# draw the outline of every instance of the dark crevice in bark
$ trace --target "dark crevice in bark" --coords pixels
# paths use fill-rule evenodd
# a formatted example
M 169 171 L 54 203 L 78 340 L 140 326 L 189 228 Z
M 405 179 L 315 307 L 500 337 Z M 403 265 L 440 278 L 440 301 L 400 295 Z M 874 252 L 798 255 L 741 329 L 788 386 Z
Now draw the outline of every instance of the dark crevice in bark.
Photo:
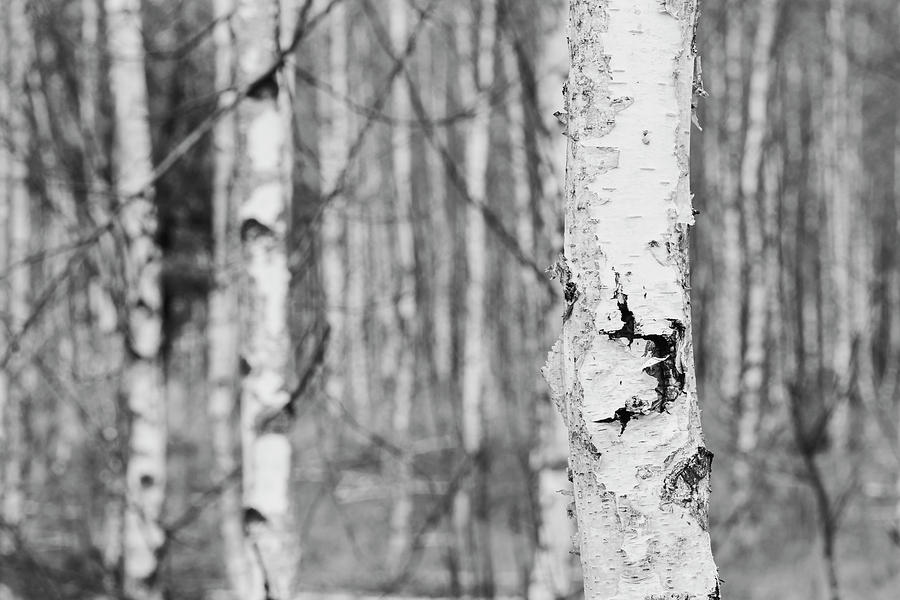
M 246 530 L 257 524 L 265 524 L 268 520 L 260 511 L 252 507 L 245 507 L 243 517 L 243 523 Z
M 664 480 L 661 500 L 665 503 L 677 503 L 688 509 L 698 520 L 703 530 L 708 528 L 707 506 L 708 500 L 708 488 L 705 492 L 700 488 L 704 482 L 708 482 L 712 467 L 713 453 L 703 446 L 698 446 L 696 452 L 688 458 L 676 463 Z
M 613 416 L 593 421 L 599 423 L 607 423 L 618 422 L 621 426 L 620 436 L 631 419 L 655 412 L 659 413 L 666 412 L 668 404 L 676 399 L 683 393 L 686 383 L 684 370 L 680 368 L 677 353 L 678 344 L 686 334 L 686 327 L 678 319 L 669 319 L 671 333 L 667 335 L 638 333 L 638 326 L 634 313 L 628 306 L 626 294 L 619 292 L 616 295 L 622 326 L 614 331 L 603 331 L 611 340 L 626 339 L 630 347 L 636 339 L 648 342 L 644 354 L 659 360 L 644 368 L 643 371 L 657 380 L 657 399 L 648 407 L 639 403 L 628 403 L 614 412 Z
M 269 237 L 275 235 L 272 229 L 263 223 L 253 218 L 248 218 L 241 223 L 240 236 L 242 242 L 251 241 L 265 236 Z
M 546 270 L 551 279 L 558 279 L 563 289 L 566 306 L 563 316 L 563 321 L 567 321 L 570 317 L 573 311 L 574 305 L 580 296 L 580 292 L 572 279 L 572 275 L 564 256 L 561 253 L 558 260 Z

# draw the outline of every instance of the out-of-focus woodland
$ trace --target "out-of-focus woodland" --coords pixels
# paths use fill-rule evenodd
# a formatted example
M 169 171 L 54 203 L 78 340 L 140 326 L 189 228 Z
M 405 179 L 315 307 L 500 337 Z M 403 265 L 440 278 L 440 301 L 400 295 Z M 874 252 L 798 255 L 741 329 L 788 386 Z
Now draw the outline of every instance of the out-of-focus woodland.
M 539 372 L 563 314 L 562 292 L 545 271 L 561 250 L 565 142 L 561 91 L 567 68 L 565 0 L 1 0 L 0 5 L 0 218 L 0 425 L 0 598 L 235 598 L 250 577 L 241 538 L 269 525 L 246 499 L 260 493 L 287 498 L 278 534 L 284 567 L 302 594 L 560 598 L 581 594 L 567 513 L 566 436 Z M 725 598 L 893 598 L 900 587 L 900 59 L 900 10 L 893 0 L 705 0 L 698 32 L 704 89 L 698 91 L 691 163 L 697 222 L 692 238 L 694 338 L 706 438 L 715 455 L 710 527 Z M 247 434 L 249 407 L 274 376 L 283 404 L 253 408 L 267 435 Z M 289 210 L 272 216 L 248 200 L 270 183 Z M 272 309 L 267 296 L 283 288 L 288 304 Z M 159 472 L 131 477 L 140 459 Z M 246 353 L 276 358 L 261 370 Z

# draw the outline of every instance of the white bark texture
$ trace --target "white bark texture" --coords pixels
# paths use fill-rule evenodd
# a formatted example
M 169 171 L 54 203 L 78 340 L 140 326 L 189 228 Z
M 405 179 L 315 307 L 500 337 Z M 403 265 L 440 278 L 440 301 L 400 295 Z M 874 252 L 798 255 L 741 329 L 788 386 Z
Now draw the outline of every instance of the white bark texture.
M 293 523 L 289 486 L 292 452 L 289 436 L 291 423 L 286 375 L 291 353 L 289 337 L 287 303 L 290 278 L 287 259 L 286 242 L 290 185 L 285 166 L 290 141 L 283 111 L 289 110 L 288 94 L 278 92 L 284 81 L 278 72 L 258 81 L 276 61 L 279 49 L 278 31 L 281 12 L 278 1 L 240 0 L 233 22 L 238 56 L 237 77 L 240 86 L 256 82 L 249 96 L 240 104 L 237 115 L 241 156 L 237 167 L 236 192 L 241 200 L 238 216 L 243 255 L 244 281 L 240 303 L 243 330 L 241 335 L 242 389 L 241 412 L 245 546 L 250 568 L 248 598 L 290 599 L 299 560 L 300 548 Z
M 237 141 L 237 125 L 234 112 L 222 115 L 213 132 L 213 199 L 214 287 L 209 295 L 208 332 L 208 364 L 209 394 L 208 409 L 212 427 L 215 480 L 222 481 L 232 476 L 236 467 L 235 452 L 239 444 L 232 420 L 235 411 L 238 388 L 239 327 L 235 265 L 238 260 L 240 242 L 237 229 L 237 217 L 233 191 L 236 163 Z M 226 485 L 221 493 L 220 508 L 220 531 L 222 538 L 222 553 L 231 590 L 244 598 L 249 594 L 247 567 L 243 551 L 243 536 L 240 515 L 241 504 L 240 493 L 236 486 Z M 235 6 L 234 0 L 216 0 L 214 4 L 215 17 L 219 19 L 213 33 L 215 49 L 215 87 L 219 90 L 231 89 L 235 82 L 234 36 L 230 16 Z M 222 93 L 219 99 L 220 106 L 230 106 L 234 100 L 234 91 Z
M 139 0 L 106 0 L 107 34 L 110 56 L 110 79 L 115 109 L 117 164 L 116 189 L 119 201 L 125 203 L 120 212 L 120 220 L 128 247 L 124 259 L 128 290 L 126 295 L 127 341 L 129 357 L 125 368 L 124 387 L 130 421 L 126 475 L 126 503 L 124 529 L 124 584 L 126 594 L 137 599 L 161 598 L 157 575 L 158 565 L 156 553 L 164 541 L 159 522 L 165 491 L 166 469 L 166 433 L 165 400 L 160 352 L 162 331 L 160 272 L 161 268 L 161 253 L 155 241 L 157 218 L 151 189 L 145 188 L 153 172 Z
M 566 239 L 560 272 L 568 305 L 562 336 L 549 357 L 546 375 L 567 423 L 579 540 L 586 599 L 719 598 L 718 579 L 710 548 L 707 518 L 711 453 L 703 446 L 693 367 L 688 289 L 687 228 L 693 223 L 688 172 L 695 3 L 648 0 L 573 0 L 570 4 L 571 69 L 567 89 L 569 149 L 567 171 Z

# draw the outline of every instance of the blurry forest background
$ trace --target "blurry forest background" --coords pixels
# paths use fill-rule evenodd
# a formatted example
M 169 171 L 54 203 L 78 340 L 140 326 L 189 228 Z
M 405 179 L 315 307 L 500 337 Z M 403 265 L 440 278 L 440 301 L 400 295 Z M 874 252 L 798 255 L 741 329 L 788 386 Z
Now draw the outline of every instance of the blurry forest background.
M 539 372 L 563 315 L 562 293 L 544 272 L 561 250 L 565 142 L 561 90 L 567 72 L 565 0 L 281 0 L 283 32 L 285 59 L 276 87 L 290 147 L 289 303 L 288 430 L 293 452 L 289 487 L 300 589 L 307 593 L 507 597 L 578 597 L 577 557 L 569 555 L 564 435 Z M 698 34 L 704 89 L 698 91 L 691 167 L 698 220 L 692 237 L 694 334 L 705 435 L 715 455 L 710 528 L 725 598 L 894 598 L 900 582 L 900 10 L 895 0 L 705 0 Z M 119 597 L 122 592 L 121 523 L 132 412 L 123 398 L 123 374 L 132 358 L 127 346 L 130 234 L 118 217 L 124 213 L 114 106 L 117 58 L 106 33 L 115 0 L 0 0 L 0 223 L 0 376 L 2 507 L 0 514 L 0 596 L 25 599 Z M 128 68 L 144 76 L 154 170 L 147 174 L 159 224 L 152 233 L 162 252 L 162 357 L 165 380 L 166 479 L 154 584 L 170 599 L 230 598 L 234 534 L 242 527 L 237 343 L 239 320 L 215 303 L 239 302 L 242 269 L 233 217 L 244 146 L 233 104 L 272 95 L 267 79 L 242 89 L 232 76 L 242 51 L 230 1 L 143 0 L 140 4 L 143 56 Z M 225 378 L 210 356 L 224 350 Z

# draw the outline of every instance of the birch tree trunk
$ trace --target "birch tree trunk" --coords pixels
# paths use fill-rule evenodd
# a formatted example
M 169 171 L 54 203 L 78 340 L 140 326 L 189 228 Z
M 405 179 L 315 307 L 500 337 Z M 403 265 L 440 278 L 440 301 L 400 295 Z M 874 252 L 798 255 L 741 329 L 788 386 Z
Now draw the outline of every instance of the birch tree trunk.
M 566 238 L 560 271 L 568 304 L 561 337 L 550 354 L 546 374 L 567 425 L 586 599 L 719 598 L 719 587 L 707 529 L 711 453 L 704 447 L 695 390 L 688 290 L 687 229 L 693 223 L 688 174 L 695 1 L 661 3 L 655 0 L 571 0 L 570 11 L 571 69 L 566 91 L 569 141 L 567 175 Z
M 490 369 L 485 336 L 485 293 L 487 266 L 486 228 L 480 207 L 470 204 L 466 208 L 466 241 L 465 251 L 468 280 L 465 297 L 465 328 L 462 373 L 462 417 L 461 429 L 463 448 L 474 464 L 475 479 L 462 487 L 455 500 L 454 513 L 458 531 L 469 537 L 470 561 L 476 594 L 487 595 L 491 594 L 490 534 L 484 513 L 487 506 L 474 506 L 485 500 L 473 496 L 486 493 L 484 472 L 486 456 L 484 421 L 486 416 L 486 381 Z M 496 10 L 495 2 L 488 0 L 482 4 L 480 15 L 474 15 L 474 6 L 465 7 L 462 14 L 473 17 L 471 22 L 464 17 L 458 27 L 458 46 L 460 57 L 471 65 L 469 70 L 462 70 L 459 80 L 460 95 L 464 102 L 474 102 L 474 115 L 465 132 L 465 175 L 470 195 L 479 205 L 486 200 L 489 150 L 490 100 L 487 88 L 493 80 L 493 56 Z
M 345 338 L 345 305 L 344 296 L 347 276 L 346 271 L 344 206 L 343 197 L 339 195 L 324 207 L 322 222 L 322 267 L 325 274 L 324 283 L 326 314 L 331 333 L 325 360 L 327 373 L 325 387 L 326 394 L 337 401 L 344 401 L 344 374 L 336 372 L 343 359 L 346 345 Z M 321 164 L 321 187 L 326 195 L 337 189 L 339 177 L 346 158 L 350 135 L 349 124 L 345 107 L 334 101 L 332 97 L 323 93 L 320 97 L 324 124 L 320 142 Z M 328 33 L 327 56 L 324 60 L 323 73 L 336 97 L 348 97 L 347 58 L 346 6 L 342 3 L 335 5 L 328 21 Z
M 272 598 L 283 600 L 291 597 L 300 550 L 293 521 L 289 489 L 292 451 L 289 435 L 292 423 L 286 373 L 291 352 L 288 329 L 287 304 L 290 278 L 286 248 L 290 181 L 286 174 L 285 163 L 290 138 L 286 136 L 284 111 L 289 109 L 287 94 L 280 92 L 285 82 L 279 72 L 258 81 L 278 58 L 281 9 L 277 0 L 240 0 L 233 23 L 238 57 L 238 82 L 241 86 L 256 82 L 247 98 L 240 104 L 237 115 L 240 153 L 235 188 L 241 203 L 238 211 L 245 281 L 239 303 L 242 315 L 241 369 L 242 373 L 241 423 L 243 456 L 243 489 L 245 549 L 249 563 L 249 598 Z
M 27 174 L 28 128 L 24 104 L 26 97 L 25 85 L 30 56 L 25 2 L 21 0 L 11 0 L 5 5 L 2 15 L 4 26 L 2 77 L 0 84 L 0 117 L 5 125 L 5 134 L 0 146 L 0 213 L 2 238 L 0 267 L 8 276 L 0 292 L 0 313 L 6 313 L 6 322 L 0 325 L 0 346 L 5 354 L 10 344 L 19 344 L 15 337 L 23 328 L 29 316 L 30 267 L 23 263 L 28 254 L 31 228 L 29 193 L 26 183 Z M 18 361 L 11 359 L 0 367 L 0 483 L 0 521 L 4 526 L 18 527 L 22 519 L 24 496 L 22 475 L 26 460 L 23 415 L 22 373 L 17 373 Z M 7 534 L 9 530 L 4 527 L 0 535 L 0 555 L 15 551 L 14 543 Z
M 213 132 L 213 254 L 214 286 L 208 299 L 208 362 L 209 396 L 208 409 L 212 427 L 215 481 L 223 481 L 233 476 L 236 466 L 235 453 L 238 443 L 232 419 L 235 412 L 238 390 L 239 322 L 235 268 L 240 254 L 236 209 L 233 200 L 237 144 L 237 125 L 234 113 L 230 111 L 221 117 Z M 225 484 L 220 497 L 220 531 L 223 545 L 222 552 L 230 589 L 242 598 L 249 595 L 247 565 L 243 551 L 243 536 L 240 516 L 241 504 L 238 486 Z M 218 21 L 213 33 L 215 48 L 215 90 L 224 90 L 219 97 L 219 106 L 229 106 L 234 100 L 235 69 L 234 42 L 231 15 L 235 7 L 235 0 L 215 0 L 214 15 Z
M 157 218 L 152 189 L 145 188 L 153 172 L 139 0 L 106 0 L 107 34 L 110 56 L 110 78 L 115 110 L 117 165 L 116 190 L 120 202 L 125 202 L 119 215 L 127 246 L 125 268 L 127 289 L 125 311 L 128 354 L 124 374 L 124 395 L 130 420 L 126 474 L 126 497 L 123 556 L 125 593 L 137 600 L 162 598 L 158 574 L 157 552 L 164 540 L 159 522 L 165 491 L 166 467 L 166 421 L 162 364 L 160 358 L 162 326 L 160 274 L 162 253 L 156 243 Z
M 741 52 L 743 37 L 743 23 L 740 0 L 729 0 L 726 4 L 726 17 L 724 59 L 725 102 L 723 107 L 724 135 L 722 147 L 725 155 L 720 163 L 722 202 L 722 273 L 719 298 L 718 328 L 731 333 L 721 339 L 721 376 L 719 388 L 723 401 L 735 410 L 739 404 L 743 337 L 741 315 L 742 297 L 741 272 L 742 268 L 740 199 L 739 192 L 740 153 L 742 134 L 742 112 L 743 80 Z
M 850 269 L 850 255 L 852 207 L 849 155 L 848 88 L 847 21 L 846 0 L 831 0 L 826 16 L 827 35 L 830 46 L 830 69 L 826 79 L 825 112 L 829 125 L 828 135 L 823 136 L 823 146 L 825 174 L 825 192 L 828 198 L 828 222 L 832 263 L 831 268 L 833 329 L 831 367 L 836 378 L 839 405 L 835 409 L 833 423 L 838 430 L 844 429 L 841 424 L 847 421 L 847 408 L 845 400 L 849 392 L 852 348 Z
M 746 343 L 741 377 L 737 445 L 739 456 L 736 465 L 737 492 L 739 498 L 750 495 L 754 487 L 752 479 L 751 456 L 756 447 L 760 417 L 760 406 L 764 375 L 768 306 L 772 299 L 772 290 L 767 284 L 767 253 L 765 207 L 768 201 L 760 198 L 760 185 L 766 129 L 769 119 L 768 100 L 771 81 L 771 54 L 777 22 L 778 0 L 760 0 L 757 27 L 753 45 L 749 87 L 747 98 L 747 116 L 746 131 L 741 159 L 740 194 L 745 211 L 745 223 L 748 277 Z M 739 502 L 738 506 L 749 510 L 749 504 Z M 765 193 L 774 194 L 776 190 L 766 190 Z
M 401 448 L 408 448 L 412 413 L 416 363 L 414 354 L 417 335 L 415 328 L 416 304 L 415 294 L 416 288 L 413 225 L 413 155 L 411 145 L 412 128 L 409 124 L 413 116 L 405 78 L 400 77 L 395 82 L 392 99 L 394 117 L 399 120 L 391 129 L 392 166 L 395 195 L 393 213 L 397 224 L 391 237 L 396 236 L 394 244 L 396 256 L 393 262 L 399 271 L 394 306 L 396 325 L 395 334 L 399 343 L 393 367 L 394 372 L 392 428 L 396 444 Z M 411 537 L 411 522 L 413 503 L 409 489 L 412 473 L 408 456 L 398 461 L 390 519 L 390 537 L 388 543 L 388 561 L 392 573 L 400 566 Z M 394 54 L 402 54 L 409 32 L 406 0 L 391 0 L 389 8 L 390 31 Z
M 899 217 L 892 226 L 896 236 L 900 237 L 900 115 L 895 122 L 893 153 L 893 162 L 894 214 Z M 900 274 L 896 265 L 894 271 L 889 280 L 889 297 L 892 306 L 900 306 Z M 900 468 L 895 475 L 894 487 L 896 496 L 894 508 L 894 528 L 900 533 Z M 893 402 L 894 423 L 896 439 L 900 441 L 900 392 L 895 386 L 894 392 L 890 397 Z M 891 334 L 890 338 L 892 348 L 900 348 L 900 315 L 894 314 L 891 320 Z M 887 373 L 894 374 L 899 367 L 895 363 L 887 369 Z M 900 5 L 898 4 L 897 13 L 898 20 L 900 20 Z M 895 247 L 894 252 L 900 258 L 900 250 Z M 894 381 L 900 382 L 900 377 L 895 376 Z M 896 264 L 900 265 L 900 260 Z

